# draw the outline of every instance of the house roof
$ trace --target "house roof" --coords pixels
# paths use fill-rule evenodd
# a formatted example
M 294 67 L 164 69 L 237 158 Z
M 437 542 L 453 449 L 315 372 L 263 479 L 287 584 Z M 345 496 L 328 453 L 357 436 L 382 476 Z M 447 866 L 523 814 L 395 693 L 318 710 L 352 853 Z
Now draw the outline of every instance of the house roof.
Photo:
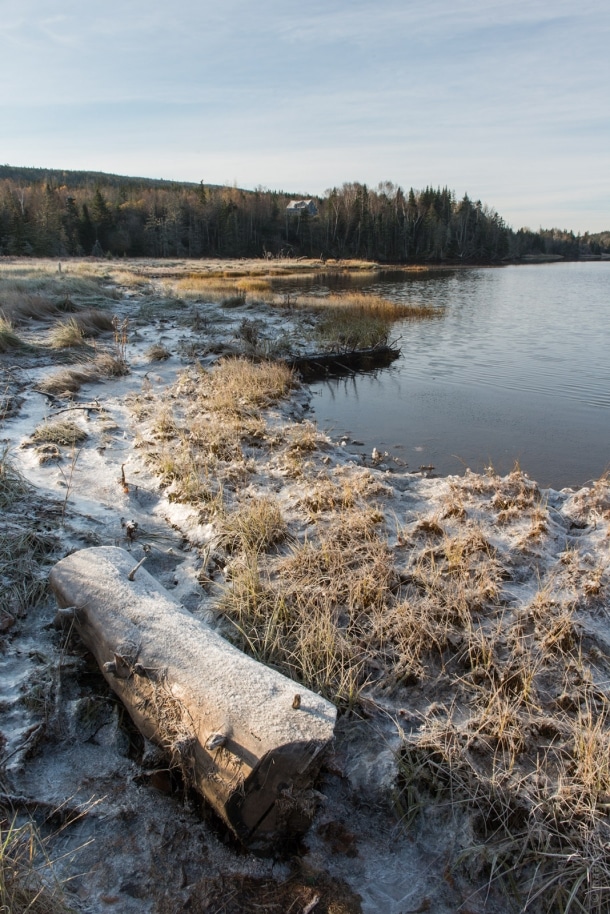
M 286 206 L 287 211 L 293 211 L 298 212 L 307 209 L 313 212 L 317 212 L 317 207 L 313 199 L 309 198 L 310 199 L 295 200 L 291 200 L 287 207 Z

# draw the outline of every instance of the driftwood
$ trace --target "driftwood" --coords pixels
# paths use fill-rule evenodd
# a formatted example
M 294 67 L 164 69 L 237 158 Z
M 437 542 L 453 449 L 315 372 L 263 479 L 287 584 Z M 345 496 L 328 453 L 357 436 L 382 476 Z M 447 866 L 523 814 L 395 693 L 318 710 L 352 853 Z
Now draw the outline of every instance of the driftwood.
M 347 374 L 357 371 L 365 371 L 387 366 L 400 356 L 400 349 L 388 346 L 378 346 L 373 348 L 349 350 L 344 352 L 321 353 L 305 355 L 288 360 L 288 365 L 299 372 L 305 381 L 311 381 L 320 380 L 326 377 Z
M 264 851 L 283 838 L 304 832 L 315 810 L 315 793 L 311 788 L 321 760 L 321 754 L 333 736 L 337 710 L 331 703 L 242 653 L 183 608 L 143 567 L 135 570 L 133 556 L 118 547 L 97 547 L 76 552 L 56 564 L 49 579 L 57 598 L 62 619 L 72 615 L 76 629 L 97 660 L 106 679 L 123 702 L 142 733 L 165 750 L 174 766 L 179 766 L 187 783 L 199 790 L 234 833 L 250 849 Z

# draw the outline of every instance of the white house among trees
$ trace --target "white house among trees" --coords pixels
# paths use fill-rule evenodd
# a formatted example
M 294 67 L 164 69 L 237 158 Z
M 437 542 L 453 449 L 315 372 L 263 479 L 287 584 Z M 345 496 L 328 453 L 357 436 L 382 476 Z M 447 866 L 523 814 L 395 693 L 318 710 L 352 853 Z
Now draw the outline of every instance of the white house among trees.
M 310 216 L 318 216 L 318 209 L 316 204 L 313 199 L 307 199 L 305 200 L 291 200 L 286 208 L 286 213 L 289 215 L 301 215 L 305 213 Z

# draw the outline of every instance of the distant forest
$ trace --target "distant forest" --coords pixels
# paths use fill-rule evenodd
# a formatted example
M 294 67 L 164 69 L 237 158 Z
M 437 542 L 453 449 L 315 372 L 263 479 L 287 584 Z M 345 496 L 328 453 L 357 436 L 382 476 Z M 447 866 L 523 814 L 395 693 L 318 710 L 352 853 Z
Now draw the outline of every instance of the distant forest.
M 610 253 L 610 232 L 580 236 L 566 230 L 511 230 L 496 211 L 466 196 L 459 200 L 447 187 L 407 191 L 388 181 L 373 189 L 359 183 L 346 183 L 313 200 L 313 212 L 288 213 L 286 206 L 300 195 L 264 190 L 247 191 L 230 187 L 133 178 L 90 172 L 62 171 L 0 166 L 0 255 L 18 256 L 203 257 L 272 257 L 357 258 L 389 263 L 497 263 L 540 254 L 576 259 Z

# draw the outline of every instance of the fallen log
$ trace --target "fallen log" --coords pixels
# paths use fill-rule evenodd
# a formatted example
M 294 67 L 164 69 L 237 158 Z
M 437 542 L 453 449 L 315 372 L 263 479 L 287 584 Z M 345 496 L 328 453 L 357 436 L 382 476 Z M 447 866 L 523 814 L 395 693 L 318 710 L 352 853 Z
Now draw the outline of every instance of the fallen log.
M 342 352 L 316 353 L 292 358 L 287 360 L 288 365 L 299 372 L 305 381 L 311 381 L 320 380 L 329 376 L 345 375 L 357 371 L 365 371 L 388 366 L 393 361 L 399 357 L 401 349 L 388 346 L 379 346 L 371 348 L 350 350 Z
M 122 548 L 106 546 L 81 550 L 61 560 L 51 571 L 50 581 L 63 618 L 73 614 L 75 628 L 98 661 L 103 674 L 142 733 L 165 750 L 172 765 L 179 766 L 187 783 L 207 799 L 231 830 L 249 848 L 264 853 L 281 839 L 305 832 L 315 811 L 315 792 L 311 789 L 321 761 L 321 754 L 332 738 L 337 711 L 331 703 L 242 653 L 172 599 L 169 593 L 142 567 L 134 571 L 134 558 Z

